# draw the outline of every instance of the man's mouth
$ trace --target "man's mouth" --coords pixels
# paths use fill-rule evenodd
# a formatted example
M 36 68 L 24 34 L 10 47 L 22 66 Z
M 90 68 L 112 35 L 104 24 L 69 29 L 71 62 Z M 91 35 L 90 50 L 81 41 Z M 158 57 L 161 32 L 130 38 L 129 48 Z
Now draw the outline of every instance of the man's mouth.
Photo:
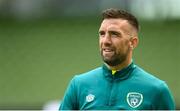
M 115 51 L 111 48 L 103 48 L 103 51 L 106 52 L 112 52 Z
M 103 55 L 109 55 L 110 53 L 110 55 L 114 54 L 114 49 L 110 48 L 103 48 Z

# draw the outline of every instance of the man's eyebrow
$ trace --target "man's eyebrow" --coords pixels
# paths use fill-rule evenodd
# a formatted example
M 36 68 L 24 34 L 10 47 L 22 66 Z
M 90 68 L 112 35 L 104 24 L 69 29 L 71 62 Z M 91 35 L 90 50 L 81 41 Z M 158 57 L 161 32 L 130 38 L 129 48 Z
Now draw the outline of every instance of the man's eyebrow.
M 113 34 L 121 35 L 121 32 L 115 31 L 110 31 L 112 30 L 108 31 L 108 33 Z
M 101 30 L 99 30 L 98 33 L 105 33 L 105 31 Z

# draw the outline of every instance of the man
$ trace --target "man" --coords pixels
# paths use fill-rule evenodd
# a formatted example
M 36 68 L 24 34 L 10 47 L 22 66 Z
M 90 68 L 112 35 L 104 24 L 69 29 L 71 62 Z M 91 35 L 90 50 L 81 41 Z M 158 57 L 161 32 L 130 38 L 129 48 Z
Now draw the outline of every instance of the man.
M 64 97 L 60 106 L 60 110 L 106 110 L 124 110 L 122 109 L 131 110 L 129 109 L 136 110 L 175 110 L 174 100 L 165 82 L 159 79 L 148 73 L 133 63 L 132 58 L 133 50 L 138 44 L 138 33 L 139 27 L 137 19 L 132 15 L 127 12 L 120 10 L 111 8 L 106 10 L 102 13 L 103 17 L 103 20 L 99 29 L 99 43 L 100 51 L 104 64 L 102 67 L 97 68 L 93 70 L 80 75 L 75 76 L 71 81 L 67 89 Z

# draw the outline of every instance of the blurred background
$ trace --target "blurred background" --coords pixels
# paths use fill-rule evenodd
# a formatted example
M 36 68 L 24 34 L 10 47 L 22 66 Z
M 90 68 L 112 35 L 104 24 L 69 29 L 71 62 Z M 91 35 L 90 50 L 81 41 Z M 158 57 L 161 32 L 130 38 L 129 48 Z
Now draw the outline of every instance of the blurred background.
M 134 56 L 134 62 L 149 72 L 167 82 L 175 99 L 177 109 L 180 109 L 180 83 L 179 79 L 180 75 L 180 13 L 180 0 L 101 0 L 0 0 L 0 109 L 40 109 L 57 108 L 64 94 L 64 92 L 69 82 L 73 76 L 93 69 L 102 65 L 101 57 L 100 57 L 98 45 L 98 31 L 101 21 L 101 14 L 102 10 L 112 7 L 126 10 L 134 14 L 139 19 L 141 28 L 139 35 L 140 41 L 139 47 L 135 49 Z

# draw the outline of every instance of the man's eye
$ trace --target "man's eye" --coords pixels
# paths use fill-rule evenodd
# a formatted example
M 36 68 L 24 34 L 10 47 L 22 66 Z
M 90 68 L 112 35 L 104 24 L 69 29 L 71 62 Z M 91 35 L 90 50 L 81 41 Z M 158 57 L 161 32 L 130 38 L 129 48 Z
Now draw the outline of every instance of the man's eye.
M 116 34 L 111 34 L 112 37 L 118 37 L 118 35 Z
M 105 32 L 99 32 L 99 36 L 104 36 L 105 34 Z
M 116 32 L 112 32 L 111 35 L 113 37 L 119 37 L 120 34 Z

